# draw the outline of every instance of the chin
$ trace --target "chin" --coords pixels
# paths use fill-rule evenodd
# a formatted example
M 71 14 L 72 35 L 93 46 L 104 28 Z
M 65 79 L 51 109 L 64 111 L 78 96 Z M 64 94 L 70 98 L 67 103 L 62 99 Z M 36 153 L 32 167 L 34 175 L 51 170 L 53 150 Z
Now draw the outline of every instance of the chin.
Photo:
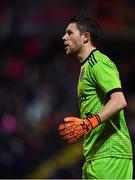
M 66 51 L 66 54 L 69 55 L 70 55 L 70 52 Z
M 68 55 L 72 55 L 74 53 L 71 51 L 66 51 L 67 56 Z

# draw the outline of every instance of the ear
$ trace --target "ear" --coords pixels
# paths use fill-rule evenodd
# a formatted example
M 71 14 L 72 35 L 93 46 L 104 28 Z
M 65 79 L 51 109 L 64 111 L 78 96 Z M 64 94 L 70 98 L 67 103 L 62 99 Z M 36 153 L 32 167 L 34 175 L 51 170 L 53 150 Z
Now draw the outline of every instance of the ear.
M 84 43 L 87 43 L 90 39 L 90 33 L 88 32 L 86 32 L 82 35 L 84 36 L 83 39 Z

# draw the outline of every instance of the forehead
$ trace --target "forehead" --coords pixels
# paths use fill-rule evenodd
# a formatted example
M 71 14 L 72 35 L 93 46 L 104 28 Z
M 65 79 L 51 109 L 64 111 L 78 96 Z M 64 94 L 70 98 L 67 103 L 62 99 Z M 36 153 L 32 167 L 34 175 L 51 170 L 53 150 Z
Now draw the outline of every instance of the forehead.
M 71 23 L 67 26 L 66 31 L 71 31 L 75 32 L 78 31 L 79 32 L 78 28 L 77 27 L 76 23 Z

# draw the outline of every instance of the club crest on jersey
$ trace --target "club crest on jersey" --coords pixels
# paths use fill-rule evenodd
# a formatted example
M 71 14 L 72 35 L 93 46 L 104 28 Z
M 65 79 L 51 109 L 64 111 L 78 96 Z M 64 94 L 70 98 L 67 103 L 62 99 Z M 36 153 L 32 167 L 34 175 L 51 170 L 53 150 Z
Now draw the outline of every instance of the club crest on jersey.
M 79 80 L 82 80 L 84 73 L 84 68 L 82 68 L 79 76 Z

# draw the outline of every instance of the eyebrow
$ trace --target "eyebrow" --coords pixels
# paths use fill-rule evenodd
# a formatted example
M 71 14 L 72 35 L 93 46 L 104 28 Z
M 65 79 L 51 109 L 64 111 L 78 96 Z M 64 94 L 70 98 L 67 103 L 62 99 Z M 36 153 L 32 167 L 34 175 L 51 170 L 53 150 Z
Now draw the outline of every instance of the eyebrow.
M 66 33 L 69 33 L 67 34 L 74 32 L 72 30 L 68 29 L 67 28 Z

